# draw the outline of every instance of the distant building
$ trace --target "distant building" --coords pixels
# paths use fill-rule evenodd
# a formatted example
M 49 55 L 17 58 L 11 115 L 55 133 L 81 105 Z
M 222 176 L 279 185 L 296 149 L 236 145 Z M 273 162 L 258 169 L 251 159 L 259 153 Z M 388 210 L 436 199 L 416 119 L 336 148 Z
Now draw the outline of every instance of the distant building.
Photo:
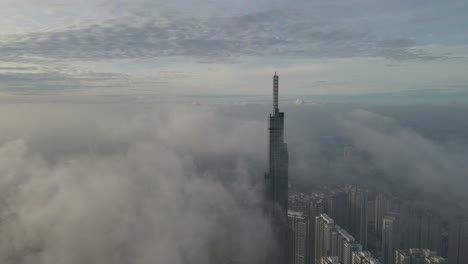
M 468 264 L 468 219 L 463 217 L 459 217 L 452 220 L 450 224 L 449 230 L 448 253 L 448 264 Z
M 373 201 L 368 201 L 368 220 L 367 218 L 368 224 L 368 232 L 376 233 L 376 216 L 375 218 L 376 210 L 376 200 L 371 200 Z
M 392 216 L 385 216 L 383 220 L 382 248 L 382 254 L 383 264 L 393 264 L 395 257 L 395 250 L 401 247 L 400 242 L 401 240 L 400 235 L 399 224 L 397 214 Z
M 347 214 L 348 210 L 347 205 L 348 207 L 347 198 L 347 193 L 343 191 L 339 191 L 335 193 L 334 193 L 329 197 L 327 197 L 326 204 L 326 212 L 330 217 L 334 219 L 336 223 L 337 223 L 345 228 L 347 228 L 348 216 Z
M 406 250 L 400 249 L 395 251 L 395 264 L 447 264 L 447 262 L 443 257 L 437 256 L 437 252 L 426 249 L 410 248 L 412 249 Z
M 442 226 L 442 221 L 440 215 L 436 213 L 429 210 L 425 210 L 416 206 L 406 206 L 405 210 L 404 219 L 407 223 L 405 231 L 406 234 L 405 241 L 407 243 L 407 247 L 421 248 L 425 248 L 433 250 L 439 253 L 441 252 Z
M 402 250 L 400 249 L 395 251 L 395 264 L 425 264 L 425 257 L 420 249 L 412 248 L 413 249 L 406 250 Z
M 373 257 L 371 253 L 368 251 L 354 251 L 352 254 L 352 264 L 381 264 L 381 262 Z
M 442 254 L 442 240 L 443 236 L 442 227 L 443 222 L 440 215 L 436 212 L 422 208 L 420 205 L 413 205 L 399 199 L 386 197 L 382 193 L 376 196 L 375 205 L 375 210 L 374 214 L 375 222 L 375 232 L 378 237 L 382 239 L 384 231 L 383 220 L 386 215 L 398 215 L 399 232 L 401 248 L 427 248 Z
M 388 201 L 384 194 L 378 194 L 376 197 L 375 203 L 375 207 L 374 212 L 375 232 L 378 237 L 378 238 L 382 238 L 383 230 L 383 219 L 384 217 L 387 213 L 388 206 L 387 205 Z
M 347 224 L 345 226 L 346 230 L 350 232 L 363 247 L 363 249 L 367 249 L 368 223 L 368 193 L 366 189 L 356 187 L 352 187 L 348 192 L 348 202 L 347 206 L 348 210 Z

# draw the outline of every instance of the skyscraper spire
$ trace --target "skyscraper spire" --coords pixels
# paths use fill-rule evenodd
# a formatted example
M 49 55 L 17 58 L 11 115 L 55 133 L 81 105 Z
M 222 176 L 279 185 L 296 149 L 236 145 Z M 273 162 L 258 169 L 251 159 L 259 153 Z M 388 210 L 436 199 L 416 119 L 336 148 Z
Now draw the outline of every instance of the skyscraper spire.
M 279 79 L 277 74 L 275 71 L 275 74 L 273 78 L 273 113 L 278 113 L 279 111 L 278 101 L 279 85 Z

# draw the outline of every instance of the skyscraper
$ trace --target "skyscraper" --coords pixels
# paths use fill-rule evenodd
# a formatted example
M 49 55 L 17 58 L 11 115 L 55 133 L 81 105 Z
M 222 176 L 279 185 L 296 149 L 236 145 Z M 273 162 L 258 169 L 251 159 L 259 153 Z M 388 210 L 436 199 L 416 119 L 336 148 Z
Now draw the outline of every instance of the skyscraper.
M 284 141 L 284 113 L 279 111 L 278 101 L 279 83 L 278 75 L 275 73 L 273 80 L 273 111 L 269 116 L 269 154 L 268 158 L 269 164 L 269 171 L 266 173 L 265 178 L 267 197 L 270 202 L 271 210 L 274 215 L 286 218 L 288 203 L 288 155 L 287 146 Z
M 284 113 L 279 111 L 278 99 L 279 87 L 279 78 L 275 72 L 273 79 L 273 111 L 269 116 L 269 153 L 268 155 L 269 169 L 265 176 L 265 189 L 267 213 L 271 216 L 273 227 L 275 231 L 277 246 L 274 250 L 275 254 L 272 260 L 277 263 L 286 263 L 288 256 L 288 240 L 289 234 L 287 217 L 288 205 L 288 155 L 287 146 L 284 141 Z

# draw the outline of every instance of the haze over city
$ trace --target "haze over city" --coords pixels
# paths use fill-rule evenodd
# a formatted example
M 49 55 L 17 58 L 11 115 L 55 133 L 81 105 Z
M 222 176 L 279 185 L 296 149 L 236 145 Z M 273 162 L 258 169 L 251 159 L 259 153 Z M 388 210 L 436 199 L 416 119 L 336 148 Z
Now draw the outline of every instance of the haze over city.
M 20 1 L 0 0 L 0 263 L 15 264 L 149 263 L 174 264 L 198 263 L 341 264 L 468 264 L 468 162 L 468 16 L 468 2 L 460 0 L 437 1 L 297 0 L 228 1 L 224 0 L 104 0 L 90 1 L 28 0 Z

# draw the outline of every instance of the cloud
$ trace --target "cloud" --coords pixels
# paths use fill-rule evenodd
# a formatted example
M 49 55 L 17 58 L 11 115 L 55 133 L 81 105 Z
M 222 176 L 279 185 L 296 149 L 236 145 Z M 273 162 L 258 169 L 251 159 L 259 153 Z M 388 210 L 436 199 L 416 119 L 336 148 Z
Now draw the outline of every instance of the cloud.
M 0 258 L 3 263 L 78 263 L 89 262 L 112 263 L 214 263 L 230 259 L 245 263 L 258 263 L 265 252 L 261 249 L 271 241 L 268 221 L 262 216 L 261 201 L 251 177 L 256 168 L 251 166 L 251 160 L 257 160 L 258 150 L 241 141 L 254 141 L 240 135 L 256 134 L 258 123 L 223 119 L 207 108 L 198 107 L 196 113 L 185 108 L 137 110 L 123 106 L 127 111 L 97 106 L 91 108 L 40 106 L 22 123 L 12 116 L 2 115 L 1 119 L 11 125 L 12 130 L 2 133 L 0 148 L 0 184 L 2 209 L 0 213 Z M 9 114 L 29 112 L 28 108 L 14 106 Z M 39 123 L 33 121 L 43 116 Z
M 126 104 L 92 105 L 0 105 L 0 121 L 4 127 L 0 133 L 0 260 L 4 263 L 72 263 L 94 262 L 107 263 L 218 263 L 227 258 L 243 263 L 258 263 L 271 241 L 271 229 L 262 214 L 261 185 L 266 164 L 266 116 L 271 105 L 148 105 Z M 286 138 L 290 155 L 290 176 L 293 189 L 319 183 L 343 183 L 366 184 L 369 188 L 383 191 L 408 193 L 438 204 L 448 200 L 452 209 L 468 200 L 464 191 L 467 151 L 466 126 L 458 126 L 468 110 L 463 106 L 426 106 L 306 105 L 299 107 L 291 104 L 281 108 L 286 112 Z M 446 129 L 441 132 L 440 121 Z M 350 155 L 344 155 L 345 147 Z
M 152 58 L 172 56 L 211 58 L 217 59 L 244 56 L 305 56 L 313 58 L 333 57 L 382 57 L 401 60 L 408 59 L 433 59 L 438 58 L 414 49 L 414 43 L 408 39 L 382 39 L 368 32 L 348 28 L 344 25 L 328 25 L 304 12 L 287 10 L 273 10 L 269 11 L 245 14 L 232 17 L 188 18 L 149 17 L 134 21 L 130 18 L 114 21 L 110 24 L 96 24 L 81 28 L 69 28 L 61 31 L 41 32 L 10 36 L 0 45 L 0 49 L 6 58 L 16 57 L 21 55 L 38 56 L 61 59 L 84 59 L 89 60 L 139 58 Z

